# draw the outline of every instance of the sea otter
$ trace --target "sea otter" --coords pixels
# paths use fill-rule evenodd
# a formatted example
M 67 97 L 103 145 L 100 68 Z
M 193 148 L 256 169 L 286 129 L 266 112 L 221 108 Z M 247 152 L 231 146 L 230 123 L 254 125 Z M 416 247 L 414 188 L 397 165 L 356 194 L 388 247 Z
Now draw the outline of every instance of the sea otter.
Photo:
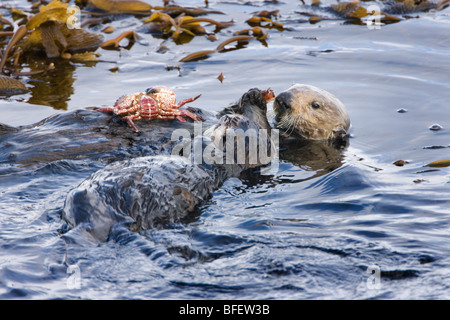
M 115 162 L 97 171 L 68 194 L 63 211 L 63 217 L 71 227 L 75 227 L 98 240 L 106 240 L 112 227 L 118 223 L 126 224 L 131 230 L 139 231 L 173 222 L 181 221 L 194 211 L 200 203 L 208 198 L 227 178 L 238 175 L 255 165 L 248 162 L 228 164 L 224 161 L 220 163 L 193 163 L 191 159 L 176 155 L 163 154 L 140 157 Z M 343 104 L 335 97 L 326 91 L 310 86 L 296 84 L 276 97 L 273 109 L 275 116 L 271 121 L 267 117 L 267 104 L 262 92 L 257 89 L 251 89 L 241 97 L 239 101 L 220 112 L 218 122 L 209 127 L 205 135 L 212 140 L 223 139 L 228 129 L 256 129 L 258 134 L 263 130 L 282 129 L 282 136 L 286 143 L 294 143 L 307 140 L 320 140 L 324 143 L 318 150 L 346 136 L 350 125 L 350 120 Z M 220 146 L 224 157 L 228 148 L 236 148 L 236 141 L 228 141 Z M 247 155 L 251 150 L 245 148 Z M 269 144 L 274 142 L 267 138 Z M 269 125 L 272 120 L 274 126 Z
M 217 160 L 196 162 L 182 154 L 172 152 L 184 141 L 171 139 L 175 131 L 184 130 L 189 137 L 193 137 L 198 122 L 161 120 L 144 121 L 137 123 L 140 133 L 136 132 L 118 116 L 113 116 L 90 109 L 82 109 L 56 114 L 31 125 L 15 127 L 0 124 L 0 171 L 5 180 L 10 175 L 24 179 L 38 175 L 51 175 L 62 180 L 60 191 L 68 190 L 64 205 L 60 210 L 62 217 L 70 229 L 75 229 L 97 240 L 107 240 L 113 226 L 121 223 L 136 231 L 187 220 L 195 216 L 198 205 L 210 197 L 212 192 L 231 176 L 262 181 L 271 176 L 261 176 L 257 170 L 265 169 L 275 162 L 250 161 L 255 150 L 244 144 L 242 161 L 226 161 L 227 152 L 239 147 L 239 138 L 226 136 L 228 129 L 242 130 L 245 141 L 256 141 L 258 150 L 263 150 L 270 156 L 275 155 L 271 138 L 279 129 L 280 137 L 279 158 L 315 171 L 316 175 L 326 174 L 342 164 L 341 144 L 335 142 L 346 136 L 350 122 L 341 102 L 323 90 L 303 85 L 295 85 L 276 96 L 272 109 L 267 105 L 263 90 L 249 89 L 239 100 L 216 115 L 202 109 L 188 108 L 190 112 L 206 120 L 203 124 L 201 152 Z M 270 145 L 270 149 L 261 148 L 265 141 Z M 233 153 L 232 160 L 238 160 L 237 154 Z M 209 148 L 213 142 L 218 148 Z M 257 136 L 246 134 L 251 131 Z M 223 156 L 224 162 L 218 161 Z M 264 132 L 271 133 L 265 137 Z
M 308 140 L 330 140 L 341 139 L 346 136 L 350 126 L 350 120 L 344 105 L 340 100 L 330 93 L 324 90 L 310 85 L 300 84 L 295 84 L 285 91 L 280 93 L 276 98 L 273 107 L 276 118 L 276 126 L 284 130 L 285 135 L 297 135 Z

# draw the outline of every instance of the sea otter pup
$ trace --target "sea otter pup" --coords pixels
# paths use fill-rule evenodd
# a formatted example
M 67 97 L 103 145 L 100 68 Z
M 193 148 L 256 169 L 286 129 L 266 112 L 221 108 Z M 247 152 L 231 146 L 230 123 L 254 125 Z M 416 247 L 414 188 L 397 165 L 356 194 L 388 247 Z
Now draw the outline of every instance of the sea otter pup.
M 96 239 L 102 241 L 108 238 L 111 228 L 118 223 L 125 223 L 131 230 L 139 231 L 173 222 L 181 221 L 192 213 L 201 202 L 209 198 L 212 192 L 221 186 L 227 178 L 235 176 L 251 167 L 247 163 L 239 164 L 196 164 L 180 156 L 156 155 L 115 162 L 97 171 L 68 194 L 63 211 L 63 217 L 72 228 L 78 226 Z M 350 125 L 350 121 L 343 105 L 339 100 L 327 92 L 311 86 L 303 85 L 295 85 L 277 96 L 274 103 L 275 127 L 283 129 L 283 138 L 292 141 L 310 139 L 331 141 L 346 134 Z M 271 129 L 266 115 L 267 111 L 266 99 L 259 89 L 251 89 L 241 97 L 239 101 L 221 112 L 219 121 L 208 130 L 211 138 L 223 137 L 228 129 Z

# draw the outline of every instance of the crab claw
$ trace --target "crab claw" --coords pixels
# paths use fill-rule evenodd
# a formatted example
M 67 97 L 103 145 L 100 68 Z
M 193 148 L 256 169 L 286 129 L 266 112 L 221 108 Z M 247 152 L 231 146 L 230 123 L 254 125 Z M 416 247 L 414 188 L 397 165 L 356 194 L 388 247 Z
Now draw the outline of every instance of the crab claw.
M 266 90 L 261 91 L 261 92 L 263 96 L 266 101 L 267 102 L 268 102 L 272 101 L 275 97 L 274 91 L 270 88 L 269 88 Z
M 183 122 L 187 121 L 183 118 L 181 117 L 186 116 L 194 120 L 195 121 L 205 121 L 205 119 L 204 118 L 193 113 L 187 110 L 179 110 L 180 113 L 181 114 L 176 117 L 176 119 Z
M 179 102 L 176 106 L 178 108 L 179 108 L 185 104 L 188 103 L 192 102 L 198 99 L 201 95 L 201 94 L 197 95 L 196 97 L 192 98 L 185 99 Z

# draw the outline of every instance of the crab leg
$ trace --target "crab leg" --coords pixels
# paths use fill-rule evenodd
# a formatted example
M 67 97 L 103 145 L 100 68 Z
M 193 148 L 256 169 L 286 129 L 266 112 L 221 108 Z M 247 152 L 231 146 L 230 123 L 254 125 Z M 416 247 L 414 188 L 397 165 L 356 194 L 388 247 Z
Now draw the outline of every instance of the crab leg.
M 115 110 L 115 114 L 117 115 L 128 114 L 128 113 L 140 111 L 141 107 L 139 105 L 135 104 L 133 106 L 127 109 Z
M 178 118 L 178 116 L 174 114 L 167 114 L 165 115 L 158 115 L 157 119 L 164 119 L 162 120 L 171 119 Z M 183 118 L 184 122 L 186 121 Z
M 179 108 L 185 104 L 191 102 L 195 101 L 197 99 L 201 96 L 201 94 L 193 98 L 191 98 L 185 99 L 179 102 L 176 106 L 178 108 Z
M 176 110 L 169 112 L 165 112 L 157 117 L 159 119 L 172 119 L 176 118 L 178 121 L 182 122 L 186 122 L 186 119 L 183 118 L 183 116 L 186 116 L 196 121 L 204 121 L 205 119 L 199 116 L 198 116 L 191 112 L 187 110 Z
M 140 120 L 142 119 L 140 115 L 129 115 L 122 118 L 130 125 L 128 126 L 132 127 L 135 131 L 136 132 L 140 132 L 135 125 L 133 121 L 134 120 Z
M 114 112 L 114 108 L 112 107 L 104 107 L 96 109 L 96 111 L 101 112 L 108 113 L 112 113 Z
M 178 109 L 179 113 L 176 118 L 181 121 L 186 121 L 183 117 L 182 119 L 184 120 L 180 120 L 180 119 L 182 116 L 186 116 L 196 121 L 205 121 L 205 119 L 200 116 L 197 115 L 187 110 L 179 110 Z

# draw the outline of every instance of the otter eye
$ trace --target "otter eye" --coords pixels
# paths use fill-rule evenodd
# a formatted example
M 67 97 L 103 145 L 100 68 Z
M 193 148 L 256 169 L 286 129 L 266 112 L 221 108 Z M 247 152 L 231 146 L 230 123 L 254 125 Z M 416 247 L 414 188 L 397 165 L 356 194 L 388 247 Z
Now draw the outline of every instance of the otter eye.
M 315 109 L 319 109 L 320 108 L 320 104 L 318 102 L 314 101 L 315 102 L 312 102 L 311 106 Z
M 153 94 L 157 92 L 157 89 L 153 88 L 149 88 L 147 89 L 146 90 L 146 94 Z

